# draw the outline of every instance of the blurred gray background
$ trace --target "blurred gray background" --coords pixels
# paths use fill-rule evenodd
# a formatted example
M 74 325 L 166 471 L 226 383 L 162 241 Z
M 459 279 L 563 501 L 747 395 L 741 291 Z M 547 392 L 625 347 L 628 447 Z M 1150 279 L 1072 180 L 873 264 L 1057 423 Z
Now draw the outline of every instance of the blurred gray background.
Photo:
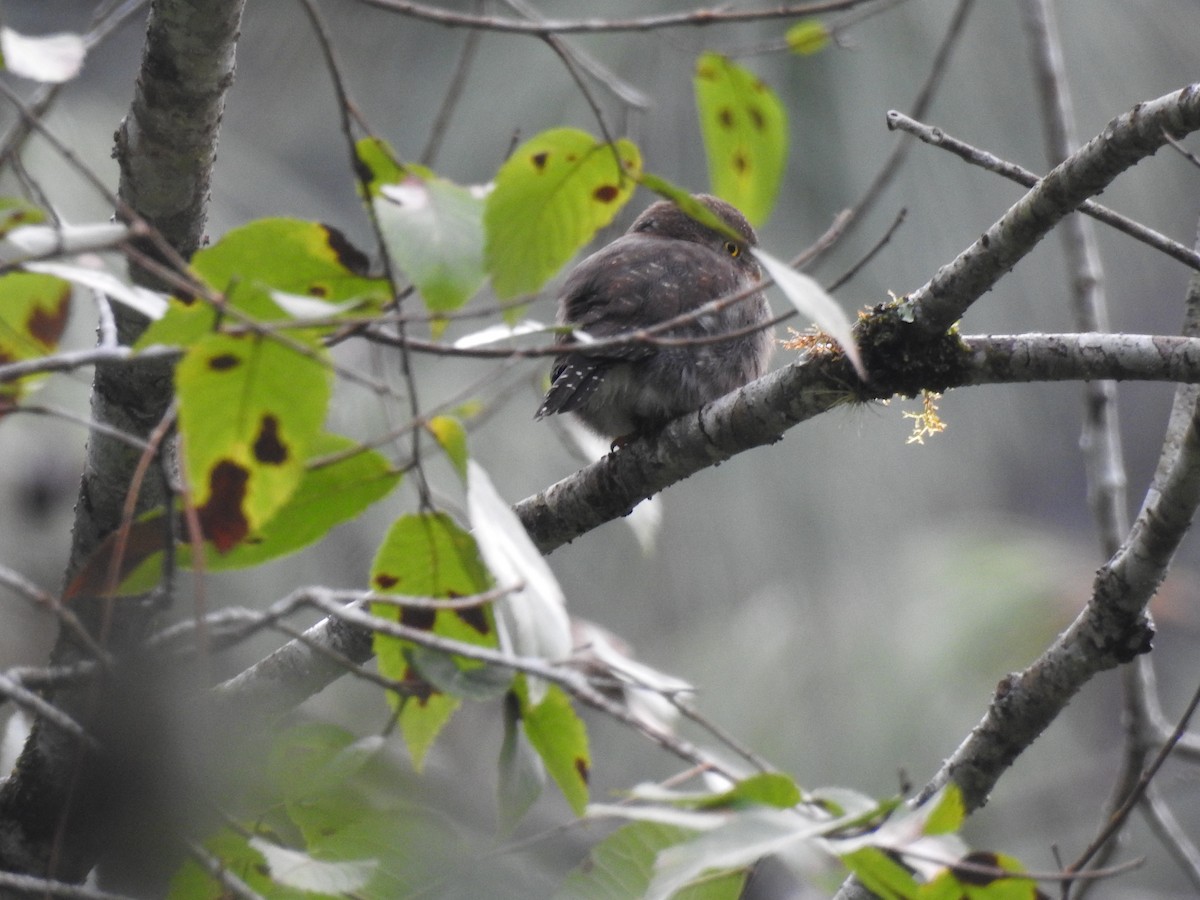
M 1027 665 L 1081 607 L 1100 557 L 1088 509 L 1078 443 L 1082 389 L 1061 384 L 965 389 L 941 401 L 947 430 L 921 446 L 906 444 L 914 402 L 841 409 L 795 429 L 781 444 L 749 453 L 666 491 L 657 552 L 645 555 L 624 522 L 611 523 L 550 556 L 573 611 L 631 639 L 641 660 L 697 684 L 701 709 L 810 788 L 836 783 L 885 797 L 906 777 L 921 785 L 978 721 L 998 679 Z M 777 209 L 759 233 L 767 250 L 788 257 L 819 236 L 839 210 L 856 202 L 895 143 L 883 113 L 911 105 L 955 5 L 947 0 L 913 0 L 850 29 L 845 47 L 804 58 L 782 54 L 739 58 L 779 91 L 790 117 L 790 160 Z M 298 3 L 249 3 L 215 171 L 209 235 L 265 215 L 328 221 L 370 249 L 370 231 L 355 196 L 329 78 Z M 1095 680 L 1009 774 L 966 830 L 974 844 L 1017 854 L 1031 868 L 1053 869 L 1053 844 L 1070 860 L 1095 830 L 1119 753 L 1120 702 L 1115 672 Z M 918 287 L 1000 215 L 1022 189 L 919 145 L 874 214 L 813 273 L 830 282 L 877 240 L 902 206 L 909 217 L 887 247 L 838 296 L 850 310 Z M 1197 80 L 1200 12 L 1194 0 L 1069 0 L 1058 5 L 1079 134 L 1086 140 L 1128 107 Z M 534 38 L 485 34 L 434 168 L 460 184 L 488 181 L 514 141 L 561 124 L 597 131 L 587 105 L 555 56 Z M 703 49 L 736 52 L 782 34 L 782 22 L 570 38 L 655 100 L 649 113 L 627 111 L 597 87 L 608 122 L 640 144 L 648 169 L 695 190 L 706 188 L 706 171 L 691 95 L 692 62 Z M 374 130 L 408 159 L 421 154 L 466 34 L 345 2 L 323 2 L 352 93 Z M 1039 118 L 1018 2 L 978 2 L 928 119 L 950 133 L 1034 170 L 1045 171 Z M 23 415 L 0 423 L 0 560 L 50 589 L 59 585 L 85 435 L 77 425 Z M 571 473 L 579 463 L 553 426 L 532 421 L 546 364 L 531 361 L 477 394 L 495 409 L 471 435 L 470 447 L 507 499 L 518 500 Z M 256 571 L 211 579 L 209 604 L 263 605 L 306 583 L 359 587 L 389 520 L 413 509 L 412 492 L 403 489 L 311 551 Z M 48 123 L 113 186 L 111 136 L 129 101 L 143 35 L 137 20 L 92 53 L 82 76 L 66 88 Z M 1177 333 L 1187 272 L 1183 267 L 1101 226 L 1099 234 L 1114 329 Z M 979 303 L 962 323 L 964 334 L 1074 330 L 1059 243 L 1052 236 Z M 1102 201 L 1189 244 L 1200 213 L 1200 172 L 1166 150 L 1120 178 Z M 1197 680 L 1196 545 L 1189 542 L 1156 604 L 1159 676 L 1168 715 L 1179 713 Z M 490 708 L 472 710 L 450 726 L 432 777 L 471 776 L 458 812 L 466 827 L 490 828 L 493 754 L 499 716 Z M 1163 385 L 1125 385 L 1119 395 L 1134 511 L 1154 466 L 1172 388 Z M 678 763 L 609 722 L 592 718 L 595 795 L 677 771 Z M 1186 884 L 1137 820 L 1124 853 L 1149 858 L 1143 869 L 1095 892 L 1100 897 L 1188 896 Z M 24 159 L 71 222 L 107 219 L 106 204 L 34 140 Z M 42 661 L 50 638 L 46 623 L 8 594 L 0 597 L 0 665 Z M 5 23 L 30 33 L 85 28 L 93 3 L 5 3 Z M 490 363 L 428 357 L 418 367 L 422 403 L 449 398 L 488 375 Z M 312 703 L 315 714 L 377 728 L 387 715 L 375 690 L 341 684 Z M 346 389 L 329 425 L 368 437 L 401 412 Z M 1159 782 L 1194 836 L 1200 831 L 1200 778 L 1170 765 Z M 535 896 L 575 860 L 544 852 L 532 866 L 515 856 L 513 882 Z M 642 2 L 544 3 L 552 17 L 642 14 L 653 8 Z M 83 412 L 90 375 L 52 379 L 38 399 Z M 431 468 L 449 509 L 460 508 L 459 483 L 447 466 Z M 346 359 L 395 374 L 395 359 L 352 349 Z M 89 343 L 95 323 L 82 303 L 71 330 L 77 345 Z M 561 822 L 565 810 L 553 796 L 542 803 L 534 823 Z M 553 317 L 552 289 L 529 309 L 537 319 Z M 623 228 L 649 198 L 639 195 L 616 224 Z

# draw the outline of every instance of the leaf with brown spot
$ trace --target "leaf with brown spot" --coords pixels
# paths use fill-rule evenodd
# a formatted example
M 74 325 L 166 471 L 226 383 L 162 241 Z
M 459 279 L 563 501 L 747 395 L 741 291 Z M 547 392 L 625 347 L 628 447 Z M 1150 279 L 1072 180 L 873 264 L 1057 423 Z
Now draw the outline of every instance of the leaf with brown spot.
M 215 371 L 227 371 L 239 365 L 241 361 L 238 357 L 231 354 L 219 354 L 209 359 L 208 363 L 209 367 Z
M 456 614 L 466 625 L 482 635 L 488 635 L 492 633 L 492 623 L 482 607 L 473 607 L 456 610 Z
M 198 509 L 212 508 L 210 514 L 222 523 L 238 521 L 237 528 L 222 527 L 215 545 L 223 552 L 252 533 L 257 533 L 286 505 L 304 477 L 310 447 L 321 433 L 331 392 L 331 375 L 324 361 L 328 353 L 316 343 L 307 344 L 308 356 L 280 342 L 256 336 L 239 338 L 217 333 L 202 338 L 185 354 L 176 368 L 175 381 L 179 407 L 179 429 L 183 444 L 184 471 Z M 238 515 L 234 518 L 229 499 L 212 499 L 215 487 L 229 485 L 217 467 L 235 467 L 241 474 Z M 294 333 L 289 340 L 302 341 Z
M 0 239 L 6 235 L 15 228 L 42 223 L 46 220 L 46 215 L 40 208 L 23 199 L 10 197 L 0 198 Z
M 207 571 L 227 571 L 254 566 L 295 552 L 320 540 L 335 526 L 359 515 L 362 511 L 391 491 L 400 478 L 387 459 L 375 451 L 363 450 L 357 442 L 343 436 L 323 433 L 314 440 L 300 483 L 287 502 L 274 518 L 222 553 L 212 542 L 205 545 L 203 568 Z M 120 596 L 147 592 L 162 581 L 161 538 L 135 552 L 132 547 L 140 529 L 149 529 L 154 534 L 164 534 L 163 513 L 156 510 L 134 524 L 134 531 L 121 573 Z M 174 530 L 180 543 L 174 551 L 174 563 L 181 571 L 194 569 L 191 543 L 183 519 Z M 388 575 L 379 573 L 375 582 L 380 589 L 388 588 Z M 342 458 L 330 464 L 323 460 L 334 455 Z M 315 459 L 323 463 L 313 466 Z
M 787 124 L 784 108 L 772 90 L 749 71 L 716 53 L 705 53 L 697 61 L 694 80 L 694 88 L 699 121 L 708 161 L 709 177 L 712 192 L 738 207 L 753 224 L 759 225 L 768 217 L 779 191 L 787 156 Z
M 0 277 L 0 360 L 4 362 L 14 362 L 38 358 L 53 353 L 57 348 L 68 318 L 72 293 L 68 282 L 50 275 L 21 272 L 13 272 Z M 10 411 L 18 405 L 28 389 L 45 378 L 43 373 L 0 384 L 0 402 Z
M 600 228 L 608 224 L 633 193 L 643 164 L 637 147 L 625 139 L 610 145 L 578 129 L 562 128 L 540 133 L 520 147 L 498 171 L 493 191 L 486 197 L 483 221 L 485 234 L 485 264 L 497 296 L 504 300 L 535 292 L 562 267 Z
M 616 185 L 609 184 L 598 187 L 593 191 L 593 197 L 598 201 L 602 203 L 613 203 L 620 195 L 620 188 Z
M 394 522 L 376 555 L 369 577 L 378 588 L 380 574 L 395 580 L 388 594 L 441 598 L 470 596 L 483 592 L 490 586 L 490 578 L 483 566 L 473 538 L 444 513 L 406 515 Z M 422 704 L 408 703 L 391 693 L 389 700 L 400 709 L 399 724 L 416 767 L 420 768 L 430 747 L 461 701 L 459 697 L 439 691 Z M 481 633 L 450 608 L 438 610 L 373 603 L 371 611 L 375 615 L 459 641 L 487 647 L 497 646 L 490 610 L 476 610 L 488 620 L 488 629 Z M 417 649 L 409 642 L 377 632 L 374 642 L 380 674 L 397 680 L 410 672 Z M 480 668 L 479 662 L 454 658 L 454 664 L 464 671 Z
M 530 706 L 528 689 L 525 676 L 519 676 L 515 682 L 521 706 L 522 719 L 527 737 L 540 756 L 571 807 L 578 815 L 582 815 L 588 803 L 588 774 L 590 770 L 590 756 L 586 728 L 572 707 L 568 696 L 557 686 L 550 685 L 542 701 L 535 706 Z
M 273 298 L 273 294 L 309 298 L 309 305 L 328 310 L 323 319 L 380 309 L 391 296 L 385 279 L 367 277 L 366 256 L 335 228 L 320 223 L 284 218 L 257 220 L 227 232 L 221 239 L 195 253 L 191 269 L 224 298 L 227 304 L 261 323 L 294 319 L 295 314 Z M 142 348 L 155 344 L 188 346 L 216 329 L 219 314 L 213 306 L 172 299 L 164 316 L 149 326 L 134 346 Z M 310 334 L 331 331 L 340 326 L 327 323 L 314 327 Z
M 244 509 L 247 485 L 250 475 L 246 468 L 230 460 L 221 460 L 211 471 L 206 502 L 198 510 L 198 516 L 204 537 L 212 542 L 221 553 L 227 552 L 248 535 L 249 525 Z
M 65 329 L 71 292 L 69 288 L 62 292 L 50 308 L 38 306 L 33 309 L 28 320 L 28 332 L 37 342 L 47 347 L 56 347 Z
M 289 458 L 287 448 L 279 438 L 279 419 L 274 414 L 264 414 L 261 418 L 259 433 L 253 444 L 253 450 L 254 458 L 259 462 L 269 465 L 281 465 Z
M 420 630 L 432 630 L 436 620 L 436 610 L 411 606 L 400 608 L 399 623 Z

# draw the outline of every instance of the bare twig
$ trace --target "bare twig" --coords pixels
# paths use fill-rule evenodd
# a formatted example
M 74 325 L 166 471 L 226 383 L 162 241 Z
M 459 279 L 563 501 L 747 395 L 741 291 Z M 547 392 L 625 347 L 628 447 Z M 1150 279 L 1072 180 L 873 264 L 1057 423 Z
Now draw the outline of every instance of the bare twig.
M 1081 872 L 1090 860 L 1123 826 L 1128 816 L 1141 800 L 1145 791 L 1186 729 L 1191 718 L 1200 702 L 1200 687 L 1198 687 L 1192 697 L 1176 725 L 1171 735 L 1142 774 L 1134 788 L 1114 812 L 1106 825 L 1075 862 L 1067 870 L 1073 873 Z
M 605 18 L 566 20 L 543 19 L 536 21 L 465 14 L 406 0 L 359 0 L 367 5 L 450 27 L 464 27 L 496 32 L 540 36 L 551 34 L 650 31 L 671 28 L 806 17 L 853 8 L 873 0 L 827 0 L 759 10 L 718 9 L 696 9 L 683 12 L 627 19 Z
M 926 143 L 949 151 L 969 163 L 1031 188 L 1039 183 L 1040 177 L 1034 172 L 975 147 L 948 134 L 942 129 L 926 125 L 900 113 L 893 113 L 892 122 L 896 128 L 912 135 Z M 1130 219 L 1092 200 L 1087 200 L 1078 206 L 1078 210 L 1149 246 L 1162 252 L 1193 269 L 1200 269 L 1200 253 L 1166 236 Z

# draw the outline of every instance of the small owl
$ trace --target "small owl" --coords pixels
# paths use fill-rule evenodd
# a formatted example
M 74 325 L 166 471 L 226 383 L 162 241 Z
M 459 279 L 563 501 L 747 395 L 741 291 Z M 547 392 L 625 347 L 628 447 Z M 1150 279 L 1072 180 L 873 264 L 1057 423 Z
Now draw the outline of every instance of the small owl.
M 639 342 L 590 352 L 581 347 L 556 357 L 549 390 L 535 417 L 570 412 L 597 433 L 621 443 L 634 436 L 649 433 L 764 374 L 774 347 L 773 337 L 764 327 L 771 315 L 765 296 L 760 291 L 718 312 L 705 314 L 654 336 L 671 343 Z M 695 196 L 740 236 L 736 241 L 696 221 L 670 201 L 657 201 L 643 212 L 624 235 L 581 262 L 569 275 L 559 299 L 558 321 L 599 340 L 645 328 L 692 311 L 714 300 L 753 286 L 761 280 L 761 272 L 749 249 L 757 243 L 756 233 L 737 209 L 712 195 Z

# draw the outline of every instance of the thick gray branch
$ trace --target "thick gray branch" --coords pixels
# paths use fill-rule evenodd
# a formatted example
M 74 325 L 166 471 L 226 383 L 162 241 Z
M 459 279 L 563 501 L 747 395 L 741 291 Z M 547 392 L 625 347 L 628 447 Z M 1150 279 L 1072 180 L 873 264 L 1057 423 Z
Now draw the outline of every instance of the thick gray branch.
M 234 54 L 243 0 L 159 0 L 151 6 L 146 43 L 132 108 L 116 134 L 122 202 L 161 233 L 177 254 L 187 257 L 198 247 L 203 231 L 218 130 L 226 92 L 232 83 Z M 78 740 L 39 719 L 12 776 L 0 788 L 0 870 L 78 881 L 95 865 L 111 810 L 104 808 L 106 762 L 80 752 Z M 92 399 L 92 419 L 103 427 L 92 433 L 76 513 L 67 579 L 118 525 L 143 451 L 109 435 L 117 432 L 145 439 L 161 422 L 172 397 L 171 361 L 160 357 L 96 369 Z M 153 606 L 122 603 L 115 618 L 102 602 L 77 597 L 74 611 L 93 635 L 105 633 L 111 649 L 135 646 L 148 629 Z M 86 730 L 102 725 L 95 695 L 87 691 L 61 691 L 53 702 Z M 146 325 L 142 317 L 120 305 L 114 310 L 120 343 L 130 344 Z M 163 504 L 166 491 L 153 468 L 138 492 L 138 511 Z M 86 650 L 64 630 L 53 653 L 52 662 L 67 665 L 88 658 Z M 134 273 L 145 284 L 146 273 Z
M 748 449 L 777 442 L 794 425 L 837 406 L 859 399 L 849 365 L 825 357 L 803 358 L 669 425 L 657 439 L 636 441 L 516 505 L 517 512 L 539 548 L 546 554 L 608 521 L 622 517 L 640 501 L 700 471 Z M 958 386 L 1044 381 L 1091 380 L 1103 378 L 1194 382 L 1200 380 L 1200 342 L 1190 338 L 1093 334 L 1027 335 L 964 338 L 950 370 L 939 370 L 924 381 L 918 376 L 910 387 L 939 391 Z

